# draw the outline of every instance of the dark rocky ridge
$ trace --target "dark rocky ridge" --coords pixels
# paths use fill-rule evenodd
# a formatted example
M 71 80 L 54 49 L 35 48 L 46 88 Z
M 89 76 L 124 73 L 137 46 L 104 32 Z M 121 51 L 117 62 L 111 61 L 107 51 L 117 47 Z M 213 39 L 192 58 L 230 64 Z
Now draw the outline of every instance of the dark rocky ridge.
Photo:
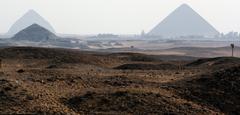
M 204 106 L 209 106 L 207 107 L 213 108 L 227 114 L 240 114 L 240 95 L 240 84 L 239 86 L 240 78 L 240 66 L 237 66 L 233 67 L 227 68 L 210 73 L 203 74 L 195 77 L 197 77 L 197 78 L 186 80 L 176 82 L 173 88 L 178 94 L 184 98 L 189 100 L 200 104 Z

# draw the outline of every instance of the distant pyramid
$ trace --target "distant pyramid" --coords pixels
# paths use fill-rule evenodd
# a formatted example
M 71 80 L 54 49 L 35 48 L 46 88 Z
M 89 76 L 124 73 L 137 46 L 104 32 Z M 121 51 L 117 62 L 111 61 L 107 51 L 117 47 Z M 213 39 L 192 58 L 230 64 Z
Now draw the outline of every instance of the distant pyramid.
M 17 40 L 17 41 L 21 40 L 35 42 L 39 42 L 51 40 L 54 40 L 58 38 L 55 34 L 51 32 L 37 24 L 34 24 L 24 29 L 16 34 L 14 35 L 16 36 L 12 37 L 13 40 Z
M 219 32 L 204 19 L 196 12 L 190 7 L 188 5 L 184 4 L 179 7 L 162 21 L 162 22 L 149 32 L 148 35 L 158 36 L 167 37 L 172 37 L 189 36 L 193 36 L 191 35 L 198 36 L 213 37 L 219 34 Z
M 53 33 L 55 33 L 55 32 L 52 26 L 44 19 L 37 13 L 33 10 L 29 10 L 27 13 L 14 23 L 10 29 L 7 34 L 8 36 L 12 36 L 14 35 L 25 28 L 32 25 L 33 24 L 37 24 L 47 29 Z

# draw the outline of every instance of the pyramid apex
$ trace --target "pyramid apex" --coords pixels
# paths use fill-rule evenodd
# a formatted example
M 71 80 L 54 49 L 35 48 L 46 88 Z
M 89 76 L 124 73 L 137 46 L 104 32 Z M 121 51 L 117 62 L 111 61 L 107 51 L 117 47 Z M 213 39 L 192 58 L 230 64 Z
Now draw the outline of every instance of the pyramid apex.
M 28 27 L 32 26 L 43 27 L 39 25 L 40 24 L 34 23 Z
M 27 11 L 27 14 L 32 14 L 33 13 L 37 14 L 37 12 L 35 10 L 31 9 Z
M 27 10 L 30 12 L 36 12 L 32 9 Z
M 190 6 L 188 4 L 184 3 L 180 6 Z
M 24 16 L 37 17 L 41 17 L 35 10 L 31 9 L 27 11 L 24 15 Z
M 183 4 L 178 8 L 191 8 L 190 5 L 189 5 L 185 3 Z

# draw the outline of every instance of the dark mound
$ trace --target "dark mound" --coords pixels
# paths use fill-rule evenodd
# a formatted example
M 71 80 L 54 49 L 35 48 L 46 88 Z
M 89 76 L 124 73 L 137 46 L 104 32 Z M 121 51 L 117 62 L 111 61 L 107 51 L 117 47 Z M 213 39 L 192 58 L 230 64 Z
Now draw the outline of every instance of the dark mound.
M 114 61 L 115 60 L 102 56 L 101 57 L 99 56 L 93 55 L 89 52 L 80 51 L 76 50 L 66 49 L 56 49 L 31 47 L 14 47 L 10 48 L 5 48 L 0 50 L 0 58 L 5 59 L 38 59 L 36 60 L 42 59 L 46 59 L 50 61 L 53 65 L 57 63 L 79 63 L 90 64 L 95 65 L 104 66 L 110 63 L 113 63 Z
M 79 96 L 73 97 L 67 100 L 66 100 L 65 104 L 75 111 L 80 113 L 82 112 L 86 114 L 97 114 L 95 113 L 102 114 L 175 114 L 194 114 L 194 112 L 204 113 L 200 110 L 197 110 L 186 104 L 186 105 L 177 104 L 168 100 L 166 97 L 163 97 L 159 94 L 150 93 L 146 93 L 127 91 L 116 91 L 118 92 L 108 93 L 103 93 L 87 92 L 86 94 Z
M 218 109 L 223 112 L 229 114 L 240 114 L 240 83 L 240 66 L 236 67 L 232 67 L 228 69 L 225 69 L 220 71 L 214 72 L 211 74 L 203 75 L 201 76 L 197 79 L 192 80 L 182 83 L 185 85 L 181 85 L 179 82 L 180 87 L 177 88 L 176 91 L 185 98 L 190 100 L 196 102 Z
M 189 67 L 229 67 L 233 66 L 238 65 L 240 64 L 240 58 L 230 57 L 219 57 L 217 58 L 212 58 L 200 59 L 196 61 L 190 63 L 185 66 Z
M 123 60 L 132 61 L 137 61 L 148 62 L 163 61 L 157 57 L 159 56 L 143 55 L 145 54 L 135 53 L 113 53 L 108 55 L 112 57 L 117 57 Z
M 181 56 L 169 55 L 148 55 L 137 53 L 113 53 L 108 55 L 112 57 L 117 57 L 123 59 L 123 60 L 132 61 L 150 62 L 155 62 L 170 61 L 180 61 L 178 60 L 185 61 L 190 61 L 198 59 L 194 57 L 185 56 Z
M 166 70 L 173 69 L 177 69 L 180 67 L 172 64 L 125 64 L 120 66 L 119 66 L 113 69 L 131 70 Z
M 139 86 L 144 84 L 144 81 L 142 80 L 136 79 L 132 79 L 122 76 L 111 76 L 103 79 L 103 83 L 111 86 L 119 87 L 134 86 Z

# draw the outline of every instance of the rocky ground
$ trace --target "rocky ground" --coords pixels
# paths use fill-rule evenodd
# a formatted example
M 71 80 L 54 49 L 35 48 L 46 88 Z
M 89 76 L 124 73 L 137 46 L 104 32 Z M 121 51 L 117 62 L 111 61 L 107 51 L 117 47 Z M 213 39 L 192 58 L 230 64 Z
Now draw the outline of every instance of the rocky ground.
M 157 56 L 134 53 L 104 53 L 62 49 L 33 48 L 29 47 L 15 47 L 0 49 L 0 56 L 2 60 L 0 76 L 0 114 L 94 114 L 205 114 L 240 114 L 240 87 L 239 83 L 240 77 L 240 58 L 225 57 L 206 59 L 199 59 L 191 57 L 177 56 Z

